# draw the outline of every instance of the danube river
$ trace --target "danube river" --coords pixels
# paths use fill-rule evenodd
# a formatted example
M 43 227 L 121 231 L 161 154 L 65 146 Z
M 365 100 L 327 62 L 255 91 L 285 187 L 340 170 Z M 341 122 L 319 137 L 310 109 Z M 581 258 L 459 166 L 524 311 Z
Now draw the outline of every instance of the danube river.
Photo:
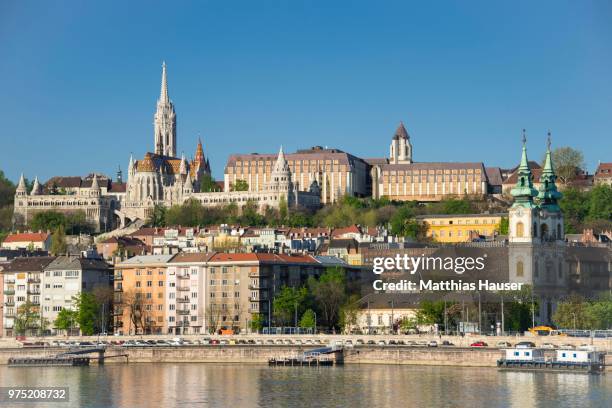
M 376 365 L 349 365 L 331 368 L 287 367 L 270 368 L 264 365 L 181 363 L 143 363 L 139 364 L 109 364 L 105 366 L 75 367 L 17 368 L 0 367 L 0 386 L 69 387 L 69 403 L 48 402 L 39 404 L 19 403 L 2 405 L 20 407 L 32 406 L 47 407 L 171 407 L 175 406 L 254 407 L 429 407 L 565 407 L 609 407 L 612 403 L 612 375 L 588 375 L 584 374 L 500 372 L 493 368 L 470 368 Z

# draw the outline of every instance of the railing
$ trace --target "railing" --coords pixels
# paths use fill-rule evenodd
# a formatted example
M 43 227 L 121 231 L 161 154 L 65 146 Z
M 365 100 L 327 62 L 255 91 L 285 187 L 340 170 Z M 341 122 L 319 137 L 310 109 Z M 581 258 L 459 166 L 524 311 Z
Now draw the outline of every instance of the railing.
M 29 294 L 40 294 L 40 289 L 28 289 L 27 292 Z
M 178 274 L 177 277 L 179 279 L 189 279 L 190 277 L 190 275 L 188 274 Z
M 177 312 L 177 314 L 182 315 L 189 315 L 190 313 L 191 312 L 187 309 L 178 309 Z
M 123 279 L 123 278 L 122 274 L 117 274 L 119 275 L 115 275 L 114 278 L 115 281 L 122 281 Z
M 123 292 L 123 291 L 122 287 L 115 287 L 114 290 L 116 292 Z
M 182 287 L 181 286 L 177 287 L 177 290 L 180 291 L 188 291 L 191 289 L 188 287 Z
M 182 298 L 180 297 L 176 299 L 176 302 L 179 303 L 188 303 L 190 302 L 189 298 Z
M 15 279 L 6 279 L 4 282 L 6 285 L 15 284 Z
M 10 318 L 14 318 L 16 316 L 15 313 L 7 313 L 6 312 L 5 317 Z
M 41 279 L 39 278 L 29 278 L 28 281 L 28 283 L 40 283 L 41 281 Z
M 6 289 L 8 290 L 4 290 L 4 295 L 13 295 L 15 294 L 15 290 L 13 289 Z
M 40 305 L 40 301 L 38 300 L 33 300 L 29 302 L 33 305 Z
M 15 301 L 11 300 L 8 300 L 3 303 L 8 306 L 13 306 L 15 305 Z

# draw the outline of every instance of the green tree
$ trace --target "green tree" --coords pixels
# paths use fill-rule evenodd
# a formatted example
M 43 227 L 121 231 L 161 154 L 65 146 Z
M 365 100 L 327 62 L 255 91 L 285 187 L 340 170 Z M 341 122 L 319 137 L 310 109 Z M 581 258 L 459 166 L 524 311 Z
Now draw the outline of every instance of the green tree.
M 54 323 L 55 328 L 58 330 L 64 330 L 68 336 L 69 331 L 77 326 L 77 312 L 70 309 L 64 308 L 59 312 L 57 317 Z
M 258 212 L 258 206 L 256 202 L 252 200 L 248 200 L 243 206 L 242 209 L 242 213 L 240 219 L 240 225 L 259 226 L 263 226 L 266 222 L 265 217 Z
M 587 310 L 587 304 L 583 298 L 579 296 L 570 296 L 564 301 L 558 304 L 558 306 L 553 316 L 553 321 L 559 328 L 568 329 L 587 329 L 591 327 L 590 317 Z
M 584 157 L 581 151 L 568 147 L 558 147 L 552 151 L 552 159 L 556 174 L 558 178 L 563 184 L 567 184 L 574 180 L 579 173 L 580 169 L 584 168 Z
M 339 323 L 340 327 L 344 333 L 348 333 L 357 326 L 360 307 L 359 301 L 360 299 L 358 295 L 350 295 L 343 305 L 340 310 Z
M 590 302 L 587 307 L 587 314 L 591 323 L 592 329 L 596 329 L 609 330 L 612 326 L 612 296 L 606 295 L 600 299 Z
M 238 179 L 236 182 L 231 185 L 230 186 L 230 190 L 233 191 L 248 191 L 249 187 L 249 186 L 246 180 Z
M 201 177 L 200 182 L 200 191 L 203 192 L 210 192 L 219 191 L 219 188 L 212 176 L 208 174 L 205 174 Z
M 589 194 L 579 189 L 572 187 L 568 187 L 563 192 L 563 196 L 559 203 L 561 209 L 565 220 L 564 230 L 568 233 L 577 233 L 582 232 L 582 228 L 584 220 L 589 212 L 590 200 Z
M 390 219 L 390 230 L 392 234 L 405 237 L 409 237 L 415 239 L 423 239 L 426 231 L 426 227 L 414 218 L 414 208 L 411 203 L 400 207 Z
M 279 215 L 280 221 L 283 225 L 287 220 L 288 214 L 288 206 L 286 198 L 284 195 L 281 195 L 279 202 Z
M 65 215 L 56 211 L 48 210 L 50 211 L 42 211 L 35 214 L 30 221 L 29 225 L 32 230 L 37 230 L 46 231 L 48 230 L 52 231 L 56 230 L 60 227 L 65 228 L 67 224 Z
M 311 309 L 307 309 L 303 314 L 301 318 L 299 323 L 299 327 L 304 328 L 315 328 L 316 321 L 315 312 Z
M 274 317 L 280 320 L 281 324 L 286 325 L 290 324 L 293 322 L 295 314 L 300 315 L 307 306 L 306 302 L 308 297 L 308 291 L 306 287 L 296 288 L 295 287 L 283 286 L 280 292 L 274 297 L 273 303 Z
M 51 245 L 50 252 L 55 256 L 61 255 L 67 253 L 67 249 L 66 238 L 63 226 L 59 226 L 52 234 L 51 239 Z
M 509 218 L 507 217 L 502 217 L 499 226 L 499 234 L 504 235 L 508 235 L 509 231 Z
M 0 208 L 5 206 L 12 205 L 14 200 L 15 190 L 16 189 L 15 184 L 8 179 L 2 170 L 0 170 Z
M 252 331 L 259 332 L 263 329 L 264 325 L 264 317 L 261 313 L 256 313 L 252 315 L 252 319 L 249 324 Z
M 318 280 L 311 276 L 308 281 L 308 286 L 320 310 L 323 323 L 330 329 L 338 327 L 341 306 L 344 304 L 347 297 L 345 285 L 345 278 L 344 269 L 334 267 L 328 268 Z
M 605 220 L 609 221 L 612 220 L 612 186 L 602 184 L 596 186 L 591 190 L 587 218 L 590 220 Z
M 13 220 L 13 205 L 8 205 L 0 208 L 0 232 L 8 231 L 12 228 Z
M 39 307 L 32 304 L 30 300 L 27 301 L 18 307 L 14 322 L 15 334 L 20 335 L 35 334 L 39 328 L 40 320 Z
M 79 210 L 65 216 L 65 228 L 68 234 L 73 235 L 82 233 L 85 234 L 89 234 L 93 233 L 95 229 L 91 222 L 86 219 L 86 214 L 83 210 Z
M 73 300 L 75 307 L 77 321 L 83 335 L 93 335 L 98 328 L 96 324 L 98 320 L 99 305 L 94 295 L 89 292 L 81 292 L 80 295 L 74 297 Z
M 469 214 L 474 212 L 471 202 L 467 198 L 459 199 L 449 198 L 451 199 L 442 200 L 441 205 L 442 203 L 442 210 L 444 214 Z
M 200 201 L 194 198 L 186 200 L 182 205 L 175 205 L 166 210 L 165 217 L 165 224 L 168 226 L 179 225 L 193 227 L 201 225 L 204 219 L 204 209 Z
M 147 224 L 152 227 L 166 227 L 166 207 L 159 204 L 155 204 L 153 210 L 147 220 Z

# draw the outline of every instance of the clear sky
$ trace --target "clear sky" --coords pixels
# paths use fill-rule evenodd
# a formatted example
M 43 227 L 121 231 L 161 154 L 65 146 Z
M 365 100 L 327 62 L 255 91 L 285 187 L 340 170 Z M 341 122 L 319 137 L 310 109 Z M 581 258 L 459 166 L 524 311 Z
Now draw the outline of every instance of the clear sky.
M 404 121 L 413 141 L 415 161 L 484 161 L 487 166 L 511 167 L 519 161 L 521 128 L 527 128 L 530 158 L 542 158 L 547 128 L 553 132 L 553 145 L 570 145 L 583 151 L 591 173 L 599 161 L 612 161 L 612 5 L 610 1 L 355 1 L 242 1 L 158 2 L 112 1 L 94 2 L 4 0 L 0 2 L 0 168 L 15 181 L 22 170 L 26 176 L 84 175 L 93 170 L 114 176 L 118 164 L 125 170 L 131 151 L 138 158 L 153 149 L 153 115 L 159 92 L 162 59 L 168 63 L 169 91 L 177 112 L 178 150 L 191 157 L 200 134 L 216 178 L 221 179 L 227 156 L 232 153 L 275 152 L 281 144 L 289 151 L 314 145 L 336 147 L 362 157 L 386 157 L 390 139 L 400 119 Z

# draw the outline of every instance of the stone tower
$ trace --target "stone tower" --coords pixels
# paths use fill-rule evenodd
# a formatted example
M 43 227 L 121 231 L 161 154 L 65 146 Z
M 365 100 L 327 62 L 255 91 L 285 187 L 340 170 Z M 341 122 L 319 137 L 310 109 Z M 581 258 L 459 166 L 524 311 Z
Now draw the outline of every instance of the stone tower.
M 401 121 L 392 139 L 390 147 L 390 164 L 409 164 L 413 162 L 412 157 L 412 147 L 409 136 L 403 123 Z
M 154 118 L 154 137 L 155 141 L 154 150 L 156 154 L 172 157 L 176 157 L 176 116 L 173 104 L 169 98 L 168 92 L 166 66 L 165 61 L 162 66 L 162 74 L 160 98 L 157 103 L 157 109 Z

